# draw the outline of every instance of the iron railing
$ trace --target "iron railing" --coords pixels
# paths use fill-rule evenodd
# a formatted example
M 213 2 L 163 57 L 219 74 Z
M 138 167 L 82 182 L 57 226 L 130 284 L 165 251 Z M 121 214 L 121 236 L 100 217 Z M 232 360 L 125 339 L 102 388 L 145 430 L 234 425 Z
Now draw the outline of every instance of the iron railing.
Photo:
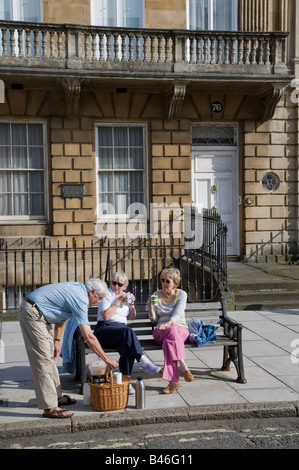
M 144 238 L 139 237 L 127 243 L 125 239 L 117 239 L 103 238 L 86 246 L 84 241 L 81 247 L 75 245 L 70 248 L 67 243 L 63 248 L 57 241 L 57 246 L 53 247 L 50 242 L 46 249 L 41 241 L 39 247 L 27 248 L 8 247 L 7 242 L 0 250 L 0 271 L 2 282 L 2 310 L 6 311 L 17 308 L 23 298 L 34 289 L 42 285 L 58 282 L 83 282 L 92 277 L 98 277 L 104 280 L 109 284 L 113 273 L 119 270 L 125 271 L 130 281 L 129 290 L 133 292 L 138 302 L 142 303 L 146 302 L 148 295 L 159 287 L 159 274 L 164 267 L 175 266 L 181 271 L 181 283 L 180 287 L 187 291 L 189 301 L 197 302 L 203 300 L 210 300 L 216 297 L 221 287 L 227 288 L 226 241 L 226 227 L 221 221 L 219 216 L 212 210 L 204 210 L 203 215 L 203 227 L 202 243 L 199 248 L 194 248 L 180 239 L 176 239 L 171 236 L 165 239 L 148 237 Z

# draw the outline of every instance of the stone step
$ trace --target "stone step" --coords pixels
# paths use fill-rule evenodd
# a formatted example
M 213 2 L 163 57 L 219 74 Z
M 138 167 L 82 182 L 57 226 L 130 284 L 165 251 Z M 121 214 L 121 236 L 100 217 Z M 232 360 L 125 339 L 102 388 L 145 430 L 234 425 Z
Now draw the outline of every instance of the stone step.
M 279 301 L 282 299 L 296 301 L 299 307 L 299 291 L 280 290 L 276 290 L 270 290 L 248 291 L 240 291 L 234 294 L 235 302 L 241 301 L 246 302 L 253 302 L 259 301 L 257 302 L 264 301 L 271 302 Z
M 235 302 L 235 311 L 246 310 L 273 310 L 298 309 L 299 313 L 299 302 L 294 300 L 282 299 L 278 301 L 264 301 L 266 300 L 255 301 L 255 299 L 252 299 L 251 302 L 245 301 L 241 301 Z

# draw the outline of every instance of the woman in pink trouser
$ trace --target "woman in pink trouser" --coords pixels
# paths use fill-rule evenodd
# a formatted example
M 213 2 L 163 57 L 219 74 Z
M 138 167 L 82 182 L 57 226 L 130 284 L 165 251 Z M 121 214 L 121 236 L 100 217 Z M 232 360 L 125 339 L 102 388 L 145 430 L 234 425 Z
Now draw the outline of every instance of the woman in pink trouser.
M 185 363 L 185 350 L 184 345 L 189 336 L 189 333 L 185 318 L 185 312 L 187 297 L 187 293 L 178 288 L 180 281 L 180 273 L 178 269 L 174 268 L 167 268 L 162 271 L 160 279 L 161 279 L 162 289 L 153 294 L 156 298 L 155 300 L 150 298 L 148 301 L 149 311 L 149 318 L 155 325 L 153 336 L 156 342 L 162 345 L 164 356 L 164 368 L 162 378 L 169 381 L 168 385 L 163 391 L 163 393 L 172 393 L 179 388 L 179 374 L 178 365 L 180 365 L 184 378 L 188 382 L 192 381 L 194 378 Z
M 165 330 L 161 330 L 156 327 L 152 335 L 157 343 L 162 345 L 164 356 L 164 367 L 163 371 L 162 378 L 171 382 L 179 383 L 178 361 L 181 361 L 185 359 L 185 351 L 184 344 L 189 336 L 189 332 L 187 328 L 173 324 Z

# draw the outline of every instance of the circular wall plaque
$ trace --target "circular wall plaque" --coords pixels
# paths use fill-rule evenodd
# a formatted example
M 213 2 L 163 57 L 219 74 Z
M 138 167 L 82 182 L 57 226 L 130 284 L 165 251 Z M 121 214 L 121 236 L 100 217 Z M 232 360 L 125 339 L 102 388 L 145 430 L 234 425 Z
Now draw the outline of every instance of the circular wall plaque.
M 268 192 L 273 192 L 277 190 L 279 188 L 280 184 L 280 179 L 278 175 L 276 173 L 272 172 L 267 172 L 263 177 L 261 181 L 261 183 L 264 189 Z

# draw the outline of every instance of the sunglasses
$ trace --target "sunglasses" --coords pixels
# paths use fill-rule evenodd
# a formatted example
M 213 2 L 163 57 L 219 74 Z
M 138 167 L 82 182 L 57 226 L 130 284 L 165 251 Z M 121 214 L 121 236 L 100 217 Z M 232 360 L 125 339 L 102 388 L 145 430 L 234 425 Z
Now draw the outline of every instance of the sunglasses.
M 164 283 L 170 284 L 171 282 L 171 280 L 167 279 L 161 279 L 161 282 Z
M 123 285 L 125 284 L 114 281 L 112 281 L 112 283 L 114 286 L 118 285 L 120 287 L 125 286 Z

